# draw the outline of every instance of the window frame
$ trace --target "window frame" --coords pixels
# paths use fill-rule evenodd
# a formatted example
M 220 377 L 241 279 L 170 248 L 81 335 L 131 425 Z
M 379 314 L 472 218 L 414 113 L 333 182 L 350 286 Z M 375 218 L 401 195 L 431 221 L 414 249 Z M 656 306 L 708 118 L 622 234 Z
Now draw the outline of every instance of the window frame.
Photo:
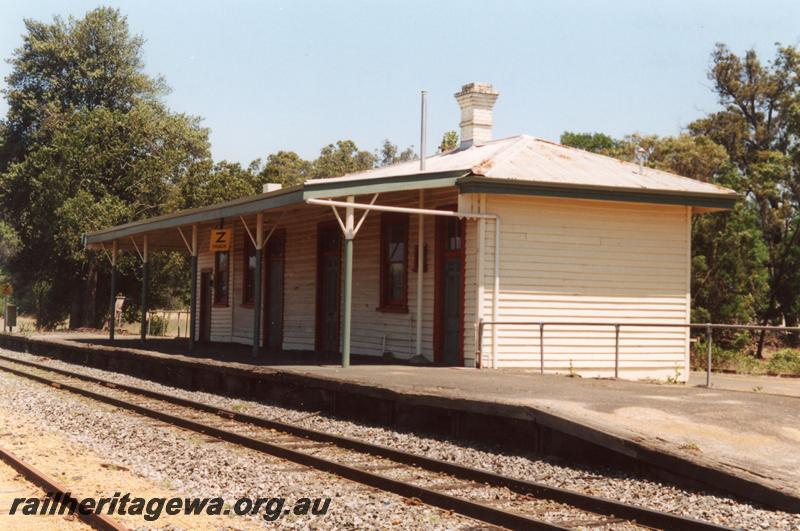
M 231 267 L 230 255 L 230 251 L 216 251 L 214 258 L 214 267 L 213 306 L 216 307 L 229 307 L 230 289 L 230 271 Z M 227 255 L 225 275 L 226 273 L 225 284 L 226 288 L 225 290 L 224 299 L 220 291 L 221 284 L 220 280 L 222 277 L 220 270 L 219 261 L 222 254 Z
M 380 280 L 379 289 L 380 293 L 378 311 L 397 313 L 408 313 L 408 283 L 409 235 L 410 215 L 404 213 L 382 212 L 379 237 L 380 255 Z M 403 272 L 402 298 L 394 300 L 390 298 L 392 276 L 390 272 L 391 263 L 388 254 L 388 238 L 389 230 L 400 224 L 404 231 L 404 251 L 402 260 Z

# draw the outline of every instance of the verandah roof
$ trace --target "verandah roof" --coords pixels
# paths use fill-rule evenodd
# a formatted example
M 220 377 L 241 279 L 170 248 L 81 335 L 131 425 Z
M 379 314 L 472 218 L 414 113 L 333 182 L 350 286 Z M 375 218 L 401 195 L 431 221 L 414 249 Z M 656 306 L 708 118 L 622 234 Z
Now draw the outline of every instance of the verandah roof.
M 426 159 L 426 171 L 419 172 L 419 162 L 413 161 L 335 178 L 310 180 L 300 185 L 247 197 L 224 203 L 151 218 L 83 235 L 86 248 L 99 248 L 102 244 L 116 240 L 125 247 L 130 237 L 147 233 L 153 234 L 152 250 L 182 250 L 184 244 L 176 228 L 196 224 L 211 223 L 223 218 L 245 216 L 264 211 L 283 209 L 305 203 L 306 199 L 455 186 L 463 193 L 514 194 L 693 206 L 700 210 L 730 209 L 740 197 L 730 189 L 649 168 L 640 169 L 637 165 L 524 135 L 520 135 L 435 155 Z

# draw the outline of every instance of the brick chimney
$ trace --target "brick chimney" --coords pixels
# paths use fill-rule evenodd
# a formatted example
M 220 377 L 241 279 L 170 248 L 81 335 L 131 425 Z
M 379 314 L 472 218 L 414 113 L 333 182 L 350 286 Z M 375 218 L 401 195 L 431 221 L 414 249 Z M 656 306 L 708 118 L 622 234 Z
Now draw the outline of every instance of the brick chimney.
M 499 93 L 494 91 L 491 84 L 474 82 L 462 86 L 462 90 L 454 95 L 461 109 L 461 149 L 469 147 L 475 144 L 481 144 L 491 140 L 492 136 L 492 110 Z

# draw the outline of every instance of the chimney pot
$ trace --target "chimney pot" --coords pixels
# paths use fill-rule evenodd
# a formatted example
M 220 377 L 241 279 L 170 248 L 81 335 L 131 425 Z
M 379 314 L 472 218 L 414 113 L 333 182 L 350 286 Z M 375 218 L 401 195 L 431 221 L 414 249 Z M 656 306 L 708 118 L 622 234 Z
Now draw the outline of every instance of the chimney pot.
M 473 82 L 462 86 L 462 90 L 454 95 L 461 109 L 461 120 L 460 124 L 461 134 L 461 149 L 467 148 L 475 144 L 480 144 L 490 141 L 492 137 L 493 114 L 492 110 L 499 93 L 494 90 L 492 85 L 488 83 Z

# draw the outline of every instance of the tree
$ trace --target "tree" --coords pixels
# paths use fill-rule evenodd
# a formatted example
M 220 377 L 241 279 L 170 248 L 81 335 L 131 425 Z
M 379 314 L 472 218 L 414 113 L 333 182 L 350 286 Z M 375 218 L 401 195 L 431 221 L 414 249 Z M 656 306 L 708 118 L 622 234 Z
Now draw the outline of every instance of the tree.
M 288 186 L 299 184 L 311 177 L 313 169 L 313 164 L 303 159 L 296 153 L 292 151 L 284 151 L 282 150 L 268 156 L 266 163 L 259 174 L 259 177 L 262 183 L 270 182 L 277 183 Z
M 194 164 L 182 175 L 174 189 L 172 200 L 166 205 L 165 210 L 170 211 L 206 206 L 256 194 L 261 191 L 261 182 L 258 174 L 254 172 L 252 168 L 242 168 L 240 164 L 224 161 L 214 163 L 209 159 L 203 159 Z
M 327 178 L 340 176 L 350 173 L 367 170 L 373 168 L 376 162 L 376 156 L 367 151 L 359 150 L 356 144 L 350 140 L 339 140 L 335 144 L 330 144 L 322 148 L 319 157 L 314 161 L 313 166 L 312 174 L 314 178 Z
M 798 300 L 800 296 L 800 283 L 796 282 L 800 259 L 800 153 L 797 148 L 800 137 L 800 52 L 791 46 L 778 46 L 775 59 L 766 65 L 762 64 L 755 51 L 749 50 L 741 58 L 722 44 L 718 44 L 713 53 L 708 75 L 723 109 L 695 122 L 688 127 L 693 133 L 707 136 L 725 147 L 740 176 L 739 189 L 756 210 L 757 218 L 767 249 L 768 294 L 760 316 L 762 324 L 785 322 L 790 325 L 798 324 Z M 762 353 L 764 333 L 759 338 L 758 355 Z
M 561 144 L 581 149 L 592 152 L 604 154 L 608 154 L 619 145 L 618 141 L 607 135 L 602 133 L 580 133 L 565 131 L 560 138 Z
M 142 49 L 143 37 L 130 35 L 126 19 L 116 9 L 98 8 L 89 12 L 81 19 L 55 17 L 52 24 L 25 19 L 26 33 L 21 47 L 16 49 L 10 62 L 13 71 L 6 79 L 7 87 L 4 91 L 9 107 L 4 126 L 7 130 L 0 153 L 0 172 L 4 171 L 10 162 L 20 160 L 48 119 L 61 113 L 79 110 L 91 110 L 99 106 L 112 110 L 127 111 L 138 101 L 156 99 L 168 90 L 162 80 L 149 77 L 143 72 Z
M 444 133 L 438 149 L 440 153 L 448 151 L 455 149 L 459 147 L 459 136 L 457 132 L 453 130 Z
M 376 165 L 379 167 L 383 167 L 416 159 L 416 155 L 412 147 L 409 147 L 398 153 L 399 149 L 397 145 L 392 143 L 389 139 L 385 139 L 380 151 L 376 153 Z
M 89 12 L 83 19 L 55 20 L 51 25 L 27 20 L 23 46 L 14 52 L 6 97 L 9 104 L 0 151 L 0 202 L 3 218 L 23 243 L 8 264 L 25 309 L 36 309 L 38 324 L 50 328 L 69 314 L 71 327 L 99 325 L 105 311 L 106 299 L 94 296 L 108 280 L 108 263 L 96 253 L 84 251 L 80 242 L 82 233 L 163 213 L 176 183 L 181 181 L 188 169 L 209 158 L 207 132 L 196 118 L 169 112 L 158 97 L 166 91 L 162 81 L 142 73 L 141 37 L 129 35 L 126 19 L 113 9 L 101 8 Z M 119 285 L 131 289 L 124 275 Z

